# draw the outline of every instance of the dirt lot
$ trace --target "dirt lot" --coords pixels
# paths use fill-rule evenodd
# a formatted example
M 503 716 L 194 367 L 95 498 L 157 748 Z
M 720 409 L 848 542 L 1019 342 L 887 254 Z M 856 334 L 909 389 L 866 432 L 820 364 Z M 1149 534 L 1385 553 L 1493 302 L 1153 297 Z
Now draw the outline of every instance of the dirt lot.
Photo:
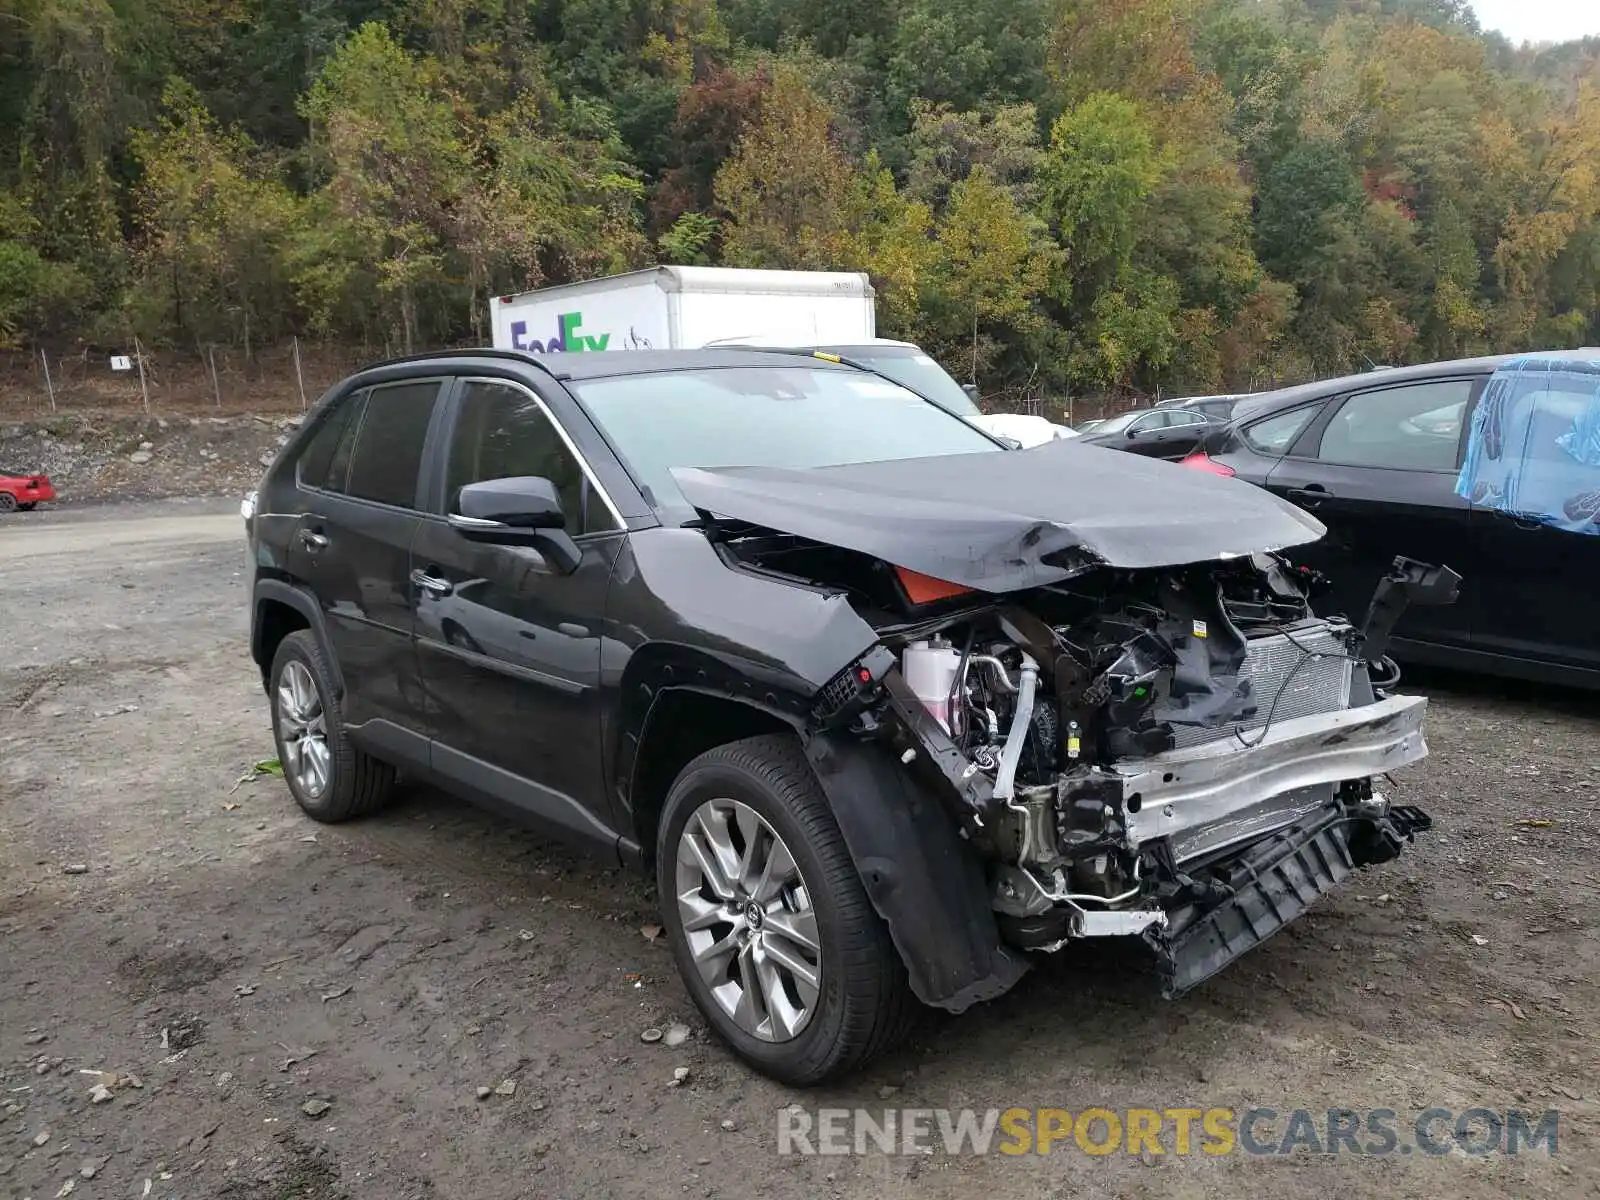
M 641 935 L 654 901 L 643 881 L 595 866 L 433 792 L 415 791 L 384 816 L 333 829 L 303 820 L 276 778 L 235 784 L 270 749 L 264 696 L 246 655 L 242 529 L 232 507 L 212 501 L 16 516 L 0 527 L 0 1195 L 261 1200 L 434 1197 L 1063 1196 L 1518 1197 L 1600 1195 L 1595 1123 L 1600 1057 L 1597 873 L 1600 701 L 1570 694 L 1430 678 L 1432 759 L 1398 779 L 1393 796 L 1432 811 L 1439 828 L 1410 855 L 1355 880 L 1306 919 L 1183 1002 L 1159 1001 L 1137 951 L 1095 950 L 1048 963 L 1007 998 L 962 1017 L 931 1019 L 912 1044 L 859 1080 L 807 1095 L 756 1078 L 705 1036 L 660 944 Z M 776 1114 L 795 1103 L 858 1106 L 1353 1107 L 1561 1110 L 1558 1154 L 1282 1158 L 1085 1155 L 779 1158 Z M 640 1044 L 640 1030 L 681 1019 L 693 1034 L 680 1048 Z M 332 1105 L 316 1120 L 302 1110 L 310 1100 Z M 510 1079 L 514 1095 L 475 1095 Z

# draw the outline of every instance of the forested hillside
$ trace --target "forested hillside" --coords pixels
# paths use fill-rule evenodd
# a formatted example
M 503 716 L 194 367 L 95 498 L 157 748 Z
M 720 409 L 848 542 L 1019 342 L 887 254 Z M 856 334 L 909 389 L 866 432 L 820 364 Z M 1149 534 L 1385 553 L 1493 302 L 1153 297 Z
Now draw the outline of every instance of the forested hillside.
M 486 297 L 657 262 L 869 270 L 878 289 L 881 332 L 916 338 L 987 387 L 1037 391 L 1246 387 L 1363 366 L 1491 350 L 1600 343 L 1600 40 L 1531 51 L 1479 33 L 1464 0 L 294 0 L 0 0 L 0 341 L 26 346 L 264 347 L 295 336 L 399 350 L 486 337 Z

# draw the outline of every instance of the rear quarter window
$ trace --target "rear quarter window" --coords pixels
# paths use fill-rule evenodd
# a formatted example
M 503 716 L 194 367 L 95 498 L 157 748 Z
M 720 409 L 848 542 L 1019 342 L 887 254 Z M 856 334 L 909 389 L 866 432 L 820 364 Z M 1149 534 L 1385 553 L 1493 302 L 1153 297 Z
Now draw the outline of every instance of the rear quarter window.
M 341 442 L 352 421 L 359 413 L 366 393 L 357 393 L 339 400 L 311 433 L 297 461 L 297 478 L 302 487 L 325 488 L 329 486 L 330 471 Z M 341 471 L 334 490 L 343 490 L 343 475 Z M 348 466 L 348 453 L 344 464 Z
M 1260 453 L 1276 457 L 1285 455 L 1298 436 L 1308 425 L 1321 406 L 1313 404 L 1308 406 L 1272 416 L 1245 426 L 1240 435 L 1248 446 Z

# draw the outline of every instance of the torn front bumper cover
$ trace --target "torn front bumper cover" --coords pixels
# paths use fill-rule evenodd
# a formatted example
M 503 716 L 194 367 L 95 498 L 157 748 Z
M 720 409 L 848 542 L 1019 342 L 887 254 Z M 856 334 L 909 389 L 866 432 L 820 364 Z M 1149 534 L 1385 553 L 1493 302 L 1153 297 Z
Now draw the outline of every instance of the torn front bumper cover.
M 1343 882 L 1356 868 L 1394 858 L 1416 833 L 1431 828 L 1431 819 L 1416 807 L 1394 807 L 1380 814 L 1353 811 L 1337 802 L 1252 846 L 1228 871 L 1230 895 L 1219 904 L 1178 912 L 1162 927 L 1151 926 L 1143 936 L 1158 957 L 1163 996 L 1170 999 L 1183 995 L 1302 915 L 1318 899 Z

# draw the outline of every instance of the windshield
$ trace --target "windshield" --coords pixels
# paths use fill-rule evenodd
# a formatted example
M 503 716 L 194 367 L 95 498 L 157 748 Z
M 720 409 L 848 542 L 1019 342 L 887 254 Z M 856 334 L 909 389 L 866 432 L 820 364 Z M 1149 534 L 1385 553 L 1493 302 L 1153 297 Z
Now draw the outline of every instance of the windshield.
M 1135 420 L 1149 410 L 1137 410 L 1112 417 L 1096 425 L 1093 431 L 1097 434 L 1119 432 L 1123 431 Z
M 659 508 L 688 509 L 670 475 L 671 468 L 742 466 L 796 468 L 1002 450 L 1001 446 L 967 423 L 886 380 L 860 372 L 818 366 L 717 368 L 651 373 L 568 383 Z
M 924 353 L 904 348 L 883 349 L 867 346 L 863 347 L 841 347 L 830 351 L 896 380 L 922 396 L 963 417 L 979 416 L 982 412 L 957 382 L 934 360 Z

